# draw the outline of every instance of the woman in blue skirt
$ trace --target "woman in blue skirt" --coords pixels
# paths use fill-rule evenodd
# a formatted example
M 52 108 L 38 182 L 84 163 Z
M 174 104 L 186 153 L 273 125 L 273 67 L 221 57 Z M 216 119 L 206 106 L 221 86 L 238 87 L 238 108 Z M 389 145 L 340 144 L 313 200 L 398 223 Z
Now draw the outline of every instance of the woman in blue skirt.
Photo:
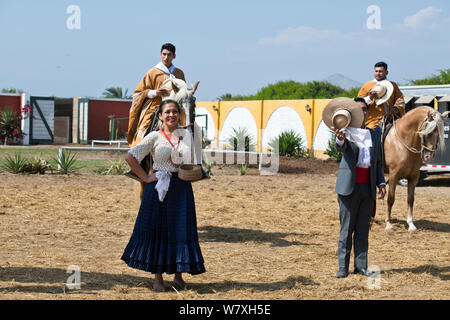
M 172 100 L 164 100 L 159 107 L 158 116 L 162 123 L 161 130 L 151 132 L 138 144 L 129 151 L 125 158 L 131 169 L 137 176 L 147 183 L 143 194 L 140 208 L 131 238 L 125 249 L 121 259 L 126 262 L 128 266 L 155 274 L 154 290 L 158 292 L 165 291 L 162 273 L 175 274 L 173 283 L 182 290 L 186 285 L 181 274 L 185 272 L 195 275 L 205 272 L 204 262 L 198 240 L 195 205 L 192 187 L 190 182 L 179 179 L 177 174 L 179 162 L 175 156 L 180 148 L 180 143 L 188 130 L 177 128 L 179 122 L 180 108 L 177 102 Z M 139 164 L 149 152 L 153 159 L 153 173 L 148 175 Z

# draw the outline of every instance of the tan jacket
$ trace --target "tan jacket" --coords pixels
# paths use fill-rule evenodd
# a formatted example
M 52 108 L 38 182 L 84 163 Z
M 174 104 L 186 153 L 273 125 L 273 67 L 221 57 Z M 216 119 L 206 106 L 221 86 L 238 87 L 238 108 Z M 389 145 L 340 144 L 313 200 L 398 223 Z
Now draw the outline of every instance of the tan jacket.
M 160 104 L 162 100 L 160 96 L 157 96 L 151 99 L 147 97 L 149 90 L 155 90 L 159 89 L 163 81 L 169 78 L 169 75 L 163 72 L 154 66 L 146 73 L 138 85 L 134 92 L 132 104 L 130 110 L 127 140 L 130 146 L 133 147 L 143 139 L 146 132 L 150 125 L 150 117 L 153 112 Z M 176 78 L 185 80 L 184 74 L 181 69 L 175 68 L 173 73 Z
M 373 101 L 369 104 L 368 111 L 368 116 L 366 122 L 366 126 L 372 129 L 376 127 L 385 114 L 384 108 L 385 104 L 379 106 L 375 104 L 375 101 Z M 386 103 L 388 108 L 387 112 L 392 112 L 393 106 L 399 108 L 400 116 L 403 116 L 405 112 L 405 104 L 404 100 L 403 95 L 398 87 L 396 83 L 391 81 L 394 87 L 394 91 L 392 95 Z M 358 93 L 358 97 L 368 97 L 370 90 L 374 87 L 377 82 L 374 80 L 365 83 L 360 89 Z

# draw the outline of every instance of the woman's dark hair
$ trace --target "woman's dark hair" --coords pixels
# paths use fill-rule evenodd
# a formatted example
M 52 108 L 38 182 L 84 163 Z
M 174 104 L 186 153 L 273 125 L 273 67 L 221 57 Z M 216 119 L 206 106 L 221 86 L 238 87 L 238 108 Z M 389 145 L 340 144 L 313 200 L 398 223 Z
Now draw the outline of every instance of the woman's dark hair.
M 163 100 L 159 106 L 157 114 L 161 114 L 164 106 L 170 103 L 174 103 L 177 107 L 180 114 L 181 110 L 180 106 L 177 101 L 170 99 L 166 99 L 168 100 Z

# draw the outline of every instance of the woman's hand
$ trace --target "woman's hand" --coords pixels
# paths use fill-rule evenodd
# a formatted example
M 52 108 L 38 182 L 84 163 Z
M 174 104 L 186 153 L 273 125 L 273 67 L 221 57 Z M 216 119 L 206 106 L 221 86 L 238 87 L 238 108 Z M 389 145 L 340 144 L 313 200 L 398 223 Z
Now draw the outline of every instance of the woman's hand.
M 146 183 L 150 183 L 154 182 L 158 180 L 155 173 L 151 173 L 153 174 L 147 174 L 143 180 Z

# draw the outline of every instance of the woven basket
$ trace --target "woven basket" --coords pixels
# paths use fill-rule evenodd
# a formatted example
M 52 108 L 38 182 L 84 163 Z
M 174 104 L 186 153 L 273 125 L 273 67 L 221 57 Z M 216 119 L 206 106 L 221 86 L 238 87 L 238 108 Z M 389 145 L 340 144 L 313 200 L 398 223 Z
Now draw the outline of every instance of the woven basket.
M 179 167 L 178 174 L 179 179 L 186 181 L 192 181 L 190 182 L 198 181 L 202 179 L 202 174 L 201 167 L 198 165 L 184 164 Z

